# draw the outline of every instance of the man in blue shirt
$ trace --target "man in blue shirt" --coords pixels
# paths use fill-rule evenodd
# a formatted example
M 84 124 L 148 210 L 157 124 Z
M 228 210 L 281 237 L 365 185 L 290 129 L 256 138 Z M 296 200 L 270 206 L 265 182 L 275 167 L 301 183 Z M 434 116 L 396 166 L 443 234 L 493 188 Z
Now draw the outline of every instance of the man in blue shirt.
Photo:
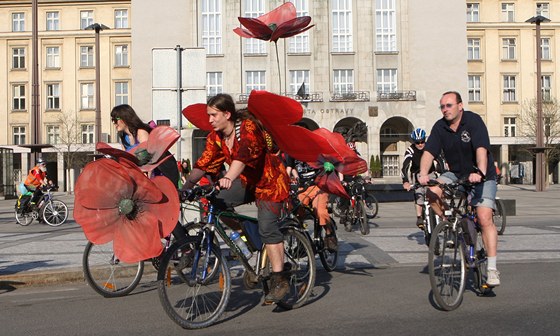
M 476 207 L 477 216 L 482 232 L 482 236 L 488 257 L 488 274 L 487 285 L 492 286 L 500 285 L 499 273 L 496 266 L 497 246 L 497 232 L 492 218 L 497 188 L 496 181 L 496 171 L 493 157 L 490 151 L 490 142 L 487 128 L 482 119 L 479 115 L 469 111 L 464 111 L 461 95 L 454 91 L 448 91 L 443 94 L 440 100 L 440 107 L 443 117 L 434 124 L 422 155 L 418 177 L 418 182 L 424 185 L 430 180 L 428 175 L 433 159 L 443 151 L 448 164 L 449 172 L 444 173 L 437 179 L 443 183 L 451 183 L 456 181 L 460 178 L 467 178 L 469 182 L 475 184 L 471 205 Z M 434 201 L 433 208 L 438 215 L 442 215 L 442 190 L 437 187 L 430 187 L 431 197 Z

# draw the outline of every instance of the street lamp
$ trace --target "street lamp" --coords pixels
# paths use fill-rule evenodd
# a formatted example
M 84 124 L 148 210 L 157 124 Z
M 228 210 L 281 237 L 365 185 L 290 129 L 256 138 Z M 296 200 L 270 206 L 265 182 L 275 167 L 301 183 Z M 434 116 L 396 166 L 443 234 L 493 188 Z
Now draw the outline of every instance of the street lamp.
M 100 56 L 99 33 L 100 31 L 109 29 L 109 27 L 99 23 L 93 23 L 85 28 L 85 30 L 95 30 L 95 63 L 96 75 L 95 73 L 96 81 L 95 93 L 96 97 L 96 106 L 95 110 L 96 114 L 95 121 L 95 127 L 96 131 L 95 134 L 95 143 L 101 141 L 101 112 L 100 108 L 101 104 L 100 89 Z
M 545 187 L 545 171 L 544 152 L 545 150 L 543 138 L 544 135 L 542 109 L 542 94 L 541 71 L 541 53 L 540 24 L 543 22 L 550 22 L 549 18 L 539 15 L 524 21 L 528 23 L 534 23 L 536 26 L 536 60 L 537 82 L 537 119 L 536 142 L 536 146 L 534 150 L 536 154 L 536 192 L 544 191 Z

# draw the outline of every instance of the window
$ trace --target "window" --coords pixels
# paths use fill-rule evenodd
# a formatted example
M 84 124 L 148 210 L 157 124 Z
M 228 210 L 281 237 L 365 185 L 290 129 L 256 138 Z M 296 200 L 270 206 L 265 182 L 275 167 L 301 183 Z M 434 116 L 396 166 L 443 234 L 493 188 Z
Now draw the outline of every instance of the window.
M 336 93 L 350 93 L 354 91 L 353 70 L 349 69 L 342 69 L 340 70 L 334 70 L 333 87 L 333 91 Z
M 516 42 L 515 38 L 503 38 L 502 41 L 502 59 L 505 60 L 515 60 L 516 56 Z
M 539 15 L 546 17 L 546 18 L 550 18 L 549 3 L 537 3 L 536 6 L 536 13 L 537 17 Z
M 480 21 L 479 16 L 479 3 L 467 3 L 467 22 L 478 22 Z
M 541 76 L 541 84 L 542 100 L 545 101 L 551 101 L 552 97 L 551 92 L 552 94 L 551 85 L 552 81 L 550 75 L 545 75 Z
M 395 0 L 376 0 L 376 51 L 383 52 L 396 51 L 396 9 Z
M 206 49 L 206 53 L 210 55 L 221 54 L 222 52 L 222 35 L 221 4 L 221 0 L 202 0 L 202 7 L 201 15 L 202 25 L 202 46 Z
M 266 90 L 265 71 L 247 71 L 246 74 L 246 93 L 250 93 L 253 90 Z
M 94 65 L 94 47 L 92 46 L 81 46 L 80 49 L 80 67 L 84 68 L 93 67 Z
M 81 125 L 82 143 L 86 144 L 90 143 L 94 143 L 94 124 L 83 124 L 85 125 Z
M 298 92 L 305 82 L 303 95 L 309 94 L 309 82 L 310 70 L 290 70 L 290 81 L 289 92 L 293 94 L 298 94 Z
M 25 14 L 23 13 L 13 13 L 12 16 L 12 31 L 15 32 L 21 32 L 25 31 Z
M 115 46 L 115 66 L 117 67 L 122 66 L 128 66 L 128 46 L 126 45 L 119 45 Z
M 386 176 L 399 176 L 401 171 L 400 172 L 400 167 L 399 156 L 397 155 L 383 155 L 382 157 L 383 169 L 383 175 Z
M 245 13 L 244 17 L 248 17 L 255 18 L 260 16 L 264 14 L 264 0 L 245 0 Z M 250 54 L 266 54 L 266 48 L 265 41 L 260 40 L 258 39 L 250 38 L 245 40 L 245 53 Z
M 46 12 L 46 30 L 49 31 L 55 31 L 60 29 L 59 24 L 59 12 Z
M 381 93 L 385 93 L 396 92 L 397 88 L 397 69 L 377 69 L 377 92 Z
M 13 88 L 13 100 L 12 109 L 15 110 L 25 110 L 26 106 L 25 85 L 17 84 L 18 85 L 13 85 L 12 90 Z
M 223 76 L 222 72 L 207 72 L 207 78 L 206 82 L 207 88 L 207 96 L 211 97 L 223 92 Z
M 114 25 L 115 29 L 120 29 L 129 28 L 128 23 L 128 10 L 124 9 L 117 9 L 119 10 L 115 10 L 115 21 Z
M 60 47 L 56 46 L 57 47 L 47 47 L 46 50 L 46 68 L 60 68 Z
M 15 145 L 19 145 L 26 144 L 26 134 L 25 127 L 21 126 L 15 126 L 17 127 L 13 127 L 13 144 Z
M 81 108 L 82 109 L 93 109 L 94 107 L 94 84 L 92 83 L 81 83 L 80 86 Z
M 128 103 L 129 92 L 128 87 L 128 82 L 115 82 L 115 105 L 129 104 Z
M 47 90 L 46 94 L 47 100 L 46 110 L 56 110 L 60 109 L 60 84 L 56 83 L 54 84 L 46 84 Z
M 481 96 L 481 76 L 479 75 L 469 75 L 468 78 L 468 101 L 471 102 L 480 102 L 482 101 Z
M 501 5 L 502 19 L 503 22 L 514 22 L 515 17 L 514 16 L 514 8 L 515 8 L 513 3 L 502 3 Z
M 309 39 L 309 30 L 302 33 L 292 37 L 288 39 L 288 53 L 306 53 L 310 52 Z M 296 13 L 297 17 L 305 16 L 309 16 L 309 0 L 294 0 L 293 2 L 296 8 Z
M 12 69 L 25 69 L 25 48 L 21 48 L 19 47 L 17 48 L 13 48 L 12 51 Z
M 504 120 L 504 136 L 507 137 L 515 137 L 516 135 L 516 118 L 514 117 L 505 117 Z
M 546 60 L 552 60 L 551 53 L 550 38 L 541 38 L 541 59 Z
M 503 102 L 514 102 L 517 100 L 516 97 L 516 76 L 514 75 L 504 75 L 503 78 Z
M 480 60 L 480 39 L 478 38 L 468 38 L 467 43 L 468 41 L 468 60 Z
M 332 52 L 349 52 L 353 51 L 352 26 L 352 0 L 331 0 L 332 2 L 332 42 Z
M 50 144 L 56 144 L 60 143 L 60 127 L 58 126 L 49 125 L 51 126 L 47 126 L 47 143 Z
M 93 24 L 93 11 L 91 10 L 87 10 L 83 11 L 80 11 L 80 29 L 84 29 L 89 26 Z

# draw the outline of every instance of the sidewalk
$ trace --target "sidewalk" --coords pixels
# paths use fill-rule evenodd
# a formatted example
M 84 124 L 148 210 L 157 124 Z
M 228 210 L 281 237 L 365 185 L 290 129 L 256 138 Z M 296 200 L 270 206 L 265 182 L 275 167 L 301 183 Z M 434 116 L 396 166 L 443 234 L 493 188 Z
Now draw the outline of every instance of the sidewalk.
M 0 290 L 12 286 L 34 285 L 68 281 L 83 281 L 82 264 L 82 255 L 87 241 L 80 226 L 74 222 L 72 215 L 74 200 L 74 196 L 56 192 L 55 197 L 65 202 L 69 207 L 70 214 L 68 222 L 58 227 L 52 227 L 35 221 L 25 228 L 17 224 L 14 217 L 14 208 L 15 200 L 0 200 Z M 537 193 L 534 186 L 528 185 L 499 185 L 498 196 L 503 199 L 513 199 L 516 203 L 516 215 L 530 218 L 534 216 L 550 216 L 554 218 L 560 217 L 560 185 L 549 186 L 546 191 Z M 372 221 L 381 227 L 403 223 L 401 227 L 409 227 L 411 213 L 407 210 L 403 212 L 403 206 L 407 203 L 380 203 L 380 217 Z M 348 232 L 338 230 L 342 241 L 349 239 L 355 240 L 362 237 L 356 232 Z M 256 215 L 254 206 L 249 206 L 239 211 L 250 215 Z M 375 236 L 376 232 L 373 228 L 370 235 Z

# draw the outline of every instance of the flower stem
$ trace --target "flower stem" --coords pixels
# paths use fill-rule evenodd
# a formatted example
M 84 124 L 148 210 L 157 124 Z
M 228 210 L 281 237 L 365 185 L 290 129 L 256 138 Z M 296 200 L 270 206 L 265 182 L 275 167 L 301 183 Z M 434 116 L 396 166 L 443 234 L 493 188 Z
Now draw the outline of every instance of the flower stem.
M 276 54 L 277 60 L 278 71 L 279 83 L 279 93 L 281 96 L 282 92 L 281 81 L 280 64 L 279 56 L 278 51 L 277 41 L 275 41 Z

